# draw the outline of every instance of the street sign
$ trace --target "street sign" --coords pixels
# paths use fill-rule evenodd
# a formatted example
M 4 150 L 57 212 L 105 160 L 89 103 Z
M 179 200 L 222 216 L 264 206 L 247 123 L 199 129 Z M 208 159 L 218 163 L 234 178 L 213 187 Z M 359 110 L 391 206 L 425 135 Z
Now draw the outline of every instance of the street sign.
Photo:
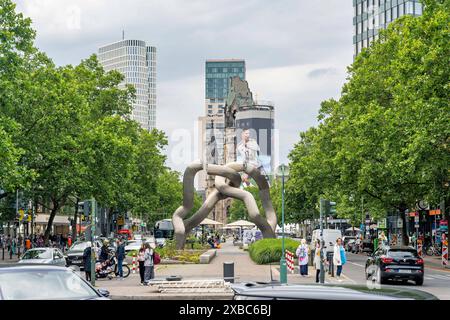
M 371 220 L 370 219 L 366 219 L 365 222 L 366 224 L 370 224 Z
M 401 218 L 400 217 L 397 221 L 397 228 L 403 228 L 403 222 Z
M 419 229 L 419 224 L 415 224 L 415 228 L 418 229 Z
M 441 214 L 441 210 L 439 209 L 435 210 L 431 210 L 429 211 L 429 215 L 439 215 Z
M 419 217 L 417 214 L 414 218 L 415 223 L 418 223 L 419 221 Z
M 377 228 L 380 229 L 386 229 L 387 223 L 386 218 L 379 220 L 377 224 Z

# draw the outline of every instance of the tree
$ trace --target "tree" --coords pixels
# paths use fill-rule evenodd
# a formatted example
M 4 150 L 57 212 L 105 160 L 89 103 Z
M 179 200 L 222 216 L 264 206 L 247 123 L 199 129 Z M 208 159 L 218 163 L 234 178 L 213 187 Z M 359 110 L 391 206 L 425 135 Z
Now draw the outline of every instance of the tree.
M 337 201 L 340 213 L 348 218 L 352 216 L 361 200 L 375 218 L 383 216 L 394 207 L 401 212 L 404 220 L 406 209 L 414 209 L 417 201 L 423 199 L 436 202 L 441 198 L 449 199 L 448 177 L 450 158 L 448 147 L 449 135 L 449 87 L 450 71 L 448 61 L 450 55 L 449 36 L 449 1 L 426 0 L 424 14 L 420 17 L 404 16 L 391 23 L 386 31 L 380 33 L 380 39 L 360 54 L 349 69 L 349 81 L 344 85 L 341 98 L 337 101 L 332 99 L 322 103 L 319 117 L 320 125 L 301 134 L 301 139 L 289 156 L 292 163 L 290 189 L 290 197 L 304 197 L 311 208 L 320 196 Z M 407 235 L 405 229 L 403 233 L 405 241 Z M 354 202 L 349 202 L 351 196 Z

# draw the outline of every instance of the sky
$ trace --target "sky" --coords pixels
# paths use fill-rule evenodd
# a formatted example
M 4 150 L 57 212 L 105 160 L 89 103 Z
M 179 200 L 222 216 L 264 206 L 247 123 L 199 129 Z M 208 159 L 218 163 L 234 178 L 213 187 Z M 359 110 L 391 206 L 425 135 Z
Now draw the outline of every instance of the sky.
M 275 103 L 275 126 L 278 130 L 280 144 L 276 157 L 280 162 L 287 163 L 289 153 L 299 139 L 299 133 L 317 124 L 317 116 L 321 101 L 340 96 L 341 89 L 347 78 L 347 68 L 353 61 L 352 29 L 353 9 L 351 0 L 125 0 L 16 0 L 17 10 L 33 20 L 33 28 L 37 31 L 36 46 L 50 56 L 57 65 L 76 64 L 98 51 L 98 47 L 122 39 L 122 29 L 126 39 L 146 40 L 147 44 L 157 48 L 157 128 L 164 131 L 168 138 L 169 144 L 165 151 L 168 157 L 167 165 L 182 173 L 187 165 L 198 158 L 196 133 L 198 116 L 204 116 L 204 68 L 206 59 L 245 59 L 248 83 L 251 91 L 261 100 L 267 100 Z

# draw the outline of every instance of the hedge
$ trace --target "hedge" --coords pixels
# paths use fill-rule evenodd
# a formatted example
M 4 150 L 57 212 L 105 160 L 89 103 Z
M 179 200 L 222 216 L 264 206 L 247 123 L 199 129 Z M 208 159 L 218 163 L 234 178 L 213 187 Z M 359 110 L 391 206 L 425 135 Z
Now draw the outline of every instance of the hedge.
M 260 264 L 264 264 L 276 262 L 280 261 L 282 254 L 282 239 L 263 239 L 255 242 L 249 246 L 249 253 L 251 258 L 255 263 Z M 285 250 L 288 250 L 294 253 L 294 254 L 300 243 L 299 242 L 289 238 L 285 238 Z

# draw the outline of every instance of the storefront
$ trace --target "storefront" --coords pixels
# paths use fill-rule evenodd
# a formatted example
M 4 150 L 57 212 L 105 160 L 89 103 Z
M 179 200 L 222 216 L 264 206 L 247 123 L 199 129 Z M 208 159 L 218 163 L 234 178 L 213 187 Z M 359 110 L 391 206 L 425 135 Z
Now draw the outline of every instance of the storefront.
M 69 218 L 69 216 L 55 216 L 53 222 L 51 233 L 52 235 L 62 234 L 66 238 L 71 232 L 71 228 Z M 44 234 L 47 227 L 50 215 L 46 214 L 40 214 L 36 216 L 34 224 L 34 234 Z

